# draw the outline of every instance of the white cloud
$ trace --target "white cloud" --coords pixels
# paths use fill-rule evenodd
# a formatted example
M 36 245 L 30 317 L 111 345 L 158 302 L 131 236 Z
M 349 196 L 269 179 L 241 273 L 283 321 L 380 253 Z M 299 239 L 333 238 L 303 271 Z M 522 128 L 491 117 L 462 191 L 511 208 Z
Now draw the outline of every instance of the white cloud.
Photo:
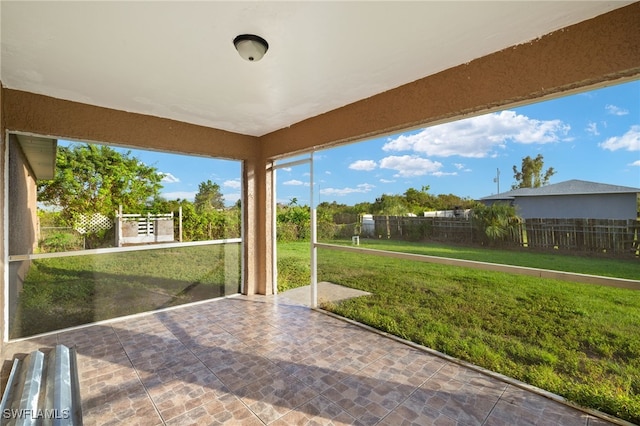
M 640 151 L 640 125 L 633 125 L 625 134 L 619 137 L 613 137 L 609 138 L 605 141 L 599 144 L 600 147 L 607 150 L 614 151 L 621 149 L 628 151 Z
M 633 162 L 628 165 L 633 166 L 640 167 L 640 160 L 637 160 Z
M 241 197 L 241 194 L 239 193 L 231 193 L 227 194 L 223 194 L 223 198 L 224 198 L 226 204 L 233 204 L 237 202 Z
M 165 173 L 161 172 L 159 173 L 162 177 L 161 182 L 168 183 L 177 183 L 181 180 L 170 173 Z
M 438 172 L 442 165 L 441 163 L 432 161 L 428 159 L 415 156 L 403 155 L 405 156 L 391 156 L 383 158 L 380 162 L 380 168 L 389 169 L 399 172 L 393 176 L 395 177 L 410 177 L 421 176 Z
M 610 114 L 620 116 L 629 114 L 629 111 L 625 109 L 621 108 L 617 106 L 609 104 L 605 106 L 606 111 Z
M 505 148 L 507 142 L 511 142 L 523 144 L 541 144 L 557 142 L 564 139 L 571 127 L 560 120 L 538 120 L 517 114 L 513 111 L 503 111 L 499 113 L 494 113 L 427 128 L 414 135 L 402 135 L 394 139 L 390 139 L 383 147 L 383 151 L 413 151 L 429 155 L 446 157 L 456 155 L 464 157 L 480 158 L 495 155 L 494 151 L 499 148 Z
M 168 200 L 175 200 L 177 199 L 194 201 L 195 200 L 195 196 L 197 193 L 197 191 L 177 191 L 173 192 L 165 192 L 161 193 L 162 197 Z
M 360 184 L 355 187 L 357 188 L 324 188 L 320 190 L 320 194 L 324 195 L 335 196 L 346 196 L 353 193 L 367 193 L 371 191 L 376 186 L 369 184 Z
M 433 173 L 432 174 L 432 175 L 437 177 L 448 176 L 455 176 L 459 174 L 456 172 L 442 172 L 438 171 Z
M 379 181 L 382 183 L 393 183 L 397 181 L 393 180 L 390 180 L 381 178 Z
M 232 180 L 228 180 L 223 183 L 223 186 L 235 189 L 237 189 L 241 187 L 241 184 L 240 179 L 234 179 Z
M 296 186 L 301 186 L 305 185 L 308 186 L 309 184 L 302 181 L 293 179 L 294 180 L 291 180 L 283 182 L 283 185 Z
M 466 172 L 470 172 L 473 170 L 470 168 L 468 168 L 464 165 L 466 164 L 458 163 L 453 163 L 454 167 L 458 170 Z M 456 173 L 451 173 L 454 174 Z
M 589 123 L 588 124 L 586 129 L 585 129 L 587 132 L 596 136 L 600 135 L 600 134 L 597 128 L 597 123 L 591 122 Z
M 376 162 L 372 160 L 357 160 L 349 165 L 348 168 L 353 170 L 364 171 L 369 171 L 374 170 L 377 166 Z

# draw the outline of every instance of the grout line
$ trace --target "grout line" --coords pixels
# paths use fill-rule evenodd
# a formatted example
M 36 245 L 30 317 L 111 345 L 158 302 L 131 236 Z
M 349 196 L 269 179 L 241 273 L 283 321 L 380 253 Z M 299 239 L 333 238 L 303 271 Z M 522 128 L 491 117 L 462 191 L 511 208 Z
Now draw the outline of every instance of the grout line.
M 140 384 L 144 390 L 146 395 L 160 419 L 163 425 L 166 425 L 166 421 L 160 412 L 149 392 L 149 391 L 144 383 L 141 379 L 138 370 L 131 359 L 118 334 L 116 329 L 112 325 L 110 326 L 114 333 L 124 353 L 131 365 L 133 369 Z
M 485 425 L 496 407 L 506 392 L 508 388 L 511 385 L 507 384 L 502 391 L 500 395 L 485 418 L 482 423 L 481 425 Z
M 443 369 L 446 364 L 444 362 L 439 368 L 430 375 L 417 386 L 415 388 L 412 392 L 385 415 L 377 424 L 381 422 L 391 414 L 399 407 L 412 397 L 420 388 L 430 380 L 439 372 Z M 452 419 L 455 420 L 457 419 Z
M 227 394 L 232 394 L 241 404 L 245 406 L 247 410 L 253 414 L 259 421 L 266 425 L 265 421 L 257 414 L 239 397 L 235 393 L 228 389 L 227 385 L 223 381 L 220 377 L 215 374 L 202 360 L 199 356 L 192 351 L 179 337 L 175 335 L 171 329 L 167 328 L 160 318 L 159 320 L 162 324 L 189 353 L 208 371 L 227 389 Z M 227 334 L 238 340 L 244 344 L 242 340 L 238 338 L 232 333 L 220 326 L 217 326 Z M 203 403 L 201 406 L 195 407 L 188 411 L 182 414 L 183 415 L 195 409 L 203 406 Z

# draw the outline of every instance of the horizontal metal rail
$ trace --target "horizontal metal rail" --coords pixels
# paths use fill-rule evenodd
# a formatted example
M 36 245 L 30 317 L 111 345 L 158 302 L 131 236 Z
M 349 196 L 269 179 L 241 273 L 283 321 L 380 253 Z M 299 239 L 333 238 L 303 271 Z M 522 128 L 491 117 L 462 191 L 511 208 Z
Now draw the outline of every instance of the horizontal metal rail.
M 414 261 L 472 268 L 491 271 L 524 275 L 550 279 L 601 285 L 636 290 L 640 290 L 640 280 L 635 280 L 620 278 L 600 276 L 520 266 L 500 264 L 477 261 L 457 259 L 434 256 L 382 250 L 352 247 L 321 243 L 316 243 L 315 247 L 340 251 L 353 252 L 371 255 L 401 259 Z
M 51 258 L 60 257 L 92 255 L 127 252 L 149 250 L 155 250 L 171 248 L 176 248 L 197 246 L 216 245 L 236 243 L 242 243 L 242 238 L 226 239 L 176 243 L 163 243 L 151 245 L 145 245 L 96 249 L 69 251 L 64 252 L 16 255 L 9 256 L 9 262 Z

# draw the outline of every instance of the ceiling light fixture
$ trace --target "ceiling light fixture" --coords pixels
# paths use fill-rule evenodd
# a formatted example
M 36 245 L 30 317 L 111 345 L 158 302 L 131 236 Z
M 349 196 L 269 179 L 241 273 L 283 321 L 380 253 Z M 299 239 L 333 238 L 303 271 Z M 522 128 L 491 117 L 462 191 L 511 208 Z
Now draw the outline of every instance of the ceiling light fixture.
M 243 34 L 236 37 L 233 42 L 236 49 L 243 59 L 254 62 L 259 61 L 265 54 L 269 47 L 267 41 L 257 35 L 247 34 Z

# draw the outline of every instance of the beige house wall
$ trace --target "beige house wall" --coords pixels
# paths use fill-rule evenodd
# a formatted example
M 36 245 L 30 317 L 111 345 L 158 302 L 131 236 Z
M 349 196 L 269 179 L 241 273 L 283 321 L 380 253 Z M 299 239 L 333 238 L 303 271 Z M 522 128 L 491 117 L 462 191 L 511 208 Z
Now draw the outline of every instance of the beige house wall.
M 0 316 L 3 320 L 0 321 L 0 342 L 6 341 L 4 330 L 5 299 L 4 295 L 5 271 L 8 271 L 8 267 L 5 262 L 7 255 L 5 251 L 5 242 L 6 238 L 5 233 L 6 226 L 5 207 L 5 187 L 5 175 L 6 165 L 5 163 L 6 155 L 5 131 L 3 115 L 4 110 L 3 103 L 3 87 L 0 81 L 0 217 L 2 220 L 2 227 L 0 227 L 0 239 L 3 243 L 0 246 L 0 270 L 3 282 L 2 287 L 2 291 L 0 291 Z M 0 343 L 0 358 L 4 360 L 4 345 Z
M 274 181 L 270 166 L 273 159 L 333 146 L 418 127 L 437 124 L 504 108 L 565 95 L 569 93 L 640 78 L 640 3 L 636 3 L 553 33 L 531 42 L 504 50 L 309 119 L 258 138 L 166 119 L 104 108 L 8 89 L 1 89 L 2 114 L 0 124 L 3 135 L 5 130 L 31 133 L 52 137 L 109 143 L 134 147 L 239 160 L 243 161 L 243 186 L 245 255 L 243 292 L 247 294 L 268 294 L 272 292 L 273 218 L 271 189 Z M 3 223 L 7 221 L 4 208 L 1 214 Z M 2 162 L 2 177 L 6 165 Z M 3 228 L 0 237 L 6 239 Z
M 21 148 L 15 135 L 11 135 L 6 138 L 9 151 L 8 172 L 8 200 L 8 218 L 9 222 L 8 239 L 9 255 L 15 255 L 32 254 L 37 247 L 39 230 L 37 211 L 37 191 L 36 178 Z M 18 296 L 23 287 L 23 283 L 31 265 L 30 261 L 9 263 L 8 300 L 7 306 L 10 312 L 14 312 L 17 306 Z
M 478 115 L 519 105 L 566 95 L 574 91 L 582 91 L 626 80 L 637 79 L 640 74 L 640 2 L 549 34 L 537 40 L 500 51 L 346 106 L 309 119 L 261 137 L 265 158 L 276 158 L 311 149 L 347 143 L 414 128 L 425 127 L 474 115 Z
M 10 135 L 8 139 L 9 155 L 9 199 L 8 210 L 10 223 L 9 230 L 9 255 L 32 254 L 37 247 L 38 227 L 37 207 L 36 209 L 37 194 L 36 178 L 21 148 L 15 135 Z

